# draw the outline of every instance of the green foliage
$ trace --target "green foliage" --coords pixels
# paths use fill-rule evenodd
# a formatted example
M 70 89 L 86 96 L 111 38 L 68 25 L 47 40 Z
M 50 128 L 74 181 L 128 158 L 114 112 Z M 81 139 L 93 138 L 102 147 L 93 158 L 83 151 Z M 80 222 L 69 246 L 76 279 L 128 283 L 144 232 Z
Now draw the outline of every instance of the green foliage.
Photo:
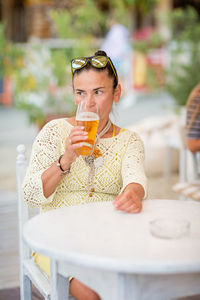
M 65 49 L 58 49 L 60 50 L 55 50 L 51 51 L 51 55 L 52 67 L 53 74 L 57 80 L 57 86 L 61 86 L 65 85 L 68 77 L 68 74 L 66 66 L 66 53 Z
M 110 6 L 110 11 L 107 16 L 107 24 L 106 22 L 107 27 L 107 31 L 108 31 L 110 18 L 114 19 L 117 22 L 127 27 L 127 28 L 131 28 L 132 18 L 132 11 L 127 4 L 126 1 L 116 0 L 112 0 L 109 2 Z
M 128 28 L 132 27 L 133 18 L 135 18 L 136 14 L 141 13 L 139 14 L 143 17 L 148 14 L 149 14 L 159 1 L 163 1 L 161 0 L 110 0 L 109 2 L 110 12 L 114 19 Z
M 78 0 L 75 6 L 69 10 L 61 10 L 63 11 L 56 10 L 52 10 L 50 15 L 53 21 L 55 26 L 56 32 L 59 38 L 68 39 L 82 39 L 82 37 L 93 36 L 102 36 L 102 32 L 104 32 L 105 28 L 106 18 L 105 14 L 100 10 L 98 8 L 94 0 L 86 0 L 82 1 Z
M 148 39 L 139 41 L 134 41 L 133 46 L 134 50 L 147 54 L 150 51 L 154 49 L 158 48 L 163 45 L 163 41 L 164 42 L 162 38 L 158 32 L 154 32 Z
M 199 50 L 194 47 L 189 47 L 187 51 L 190 52 L 186 54 L 186 50 L 184 56 L 187 56 L 188 61 L 184 62 L 180 62 L 180 54 L 174 53 L 172 61 L 170 65 L 166 71 L 166 88 L 168 92 L 172 95 L 178 105 L 185 105 L 189 95 L 191 91 L 194 87 L 200 80 L 200 76 L 199 72 L 200 68 L 200 54 Z
M 70 69 L 66 68 L 66 56 L 65 49 L 50 49 L 39 44 L 29 43 L 26 48 L 23 60 L 23 68 L 14 73 L 13 79 L 14 85 L 15 104 L 16 108 L 26 111 L 27 114 L 31 123 L 34 122 L 40 126 L 44 124 L 48 115 L 62 115 L 71 116 L 75 110 L 75 105 L 73 99 L 73 95 L 71 87 L 67 84 L 67 80 L 71 78 Z
M 0 23 L 0 77 L 3 77 L 5 70 L 5 68 L 3 58 L 3 54 L 5 53 L 6 43 L 4 36 L 4 29 L 3 24 Z
M 187 9 L 177 9 L 173 11 L 173 12 L 169 14 L 168 18 L 171 29 L 172 39 L 173 40 L 180 42 L 199 43 L 200 32 L 200 28 L 199 17 L 197 11 L 193 8 L 189 6 L 188 5 Z
M 69 10 L 52 10 L 50 14 L 51 18 L 52 18 L 57 35 L 58 38 L 63 39 L 67 39 L 70 44 L 71 41 L 71 46 L 67 52 L 67 56 L 69 62 L 73 57 L 84 56 L 89 54 L 87 53 L 92 53 L 98 48 L 96 42 L 96 37 L 102 37 L 102 36 L 106 29 L 106 14 L 99 10 L 97 6 L 93 0 L 88 0 L 80 1 L 80 0 Z
M 156 69 L 148 66 L 147 71 L 147 85 L 153 89 L 165 89 L 174 99 L 178 106 L 185 105 L 189 95 L 194 86 L 200 81 L 200 43 L 199 39 L 200 35 L 200 24 L 198 15 L 195 9 L 189 7 L 186 9 L 177 9 L 170 12 L 168 16 L 168 20 L 171 31 L 171 36 L 167 46 L 169 62 L 164 71 L 164 76 L 165 86 L 162 80 L 159 83 L 156 73 Z M 135 50 L 142 52 L 148 55 L 149 52 L 163 44 L 163 41 L 156 32 L 151 38 L 145 41 L 137 42 L 133 44 Z
M 151 9 L 155 7 L 155 5 L 160 1 L 158 0 L 124 0 L 124 3 L 128 5 L 138 9 L 144 14 L 150 13 L 148 12 L 152 10 Z
M 75 31 L 76 34 L 79 34 L 78 37 L 82 37 L 84 35 L 91 35 L 99 37 L 101 37 L 105 29 L 106 16 L 97 6 L 95 1 L 93 0 L 84 0 L 86 1 L 82 1 L 81 0 L 82 4 L 78 5 L 72 10 L 71 14 L 72 18 Z
M 96 38 L 104 38 L 109 29 L 109 23 L 111 19 L 124 25 L 130 29 L 132 24 L 133 12 L 138 9 L 142 15 L 149 13 L 155 6 L 159 0 L 119 0 L 110 0 L 108 4 L 109 9 L 103 11 L 98 5 L 98 1 L 90 0 L 76 0 L 70 10 L 52 10 L 50 14 L 51 18 L 53 21 L 58 38 L 72 40 L 72 45 L 68 54 L 70 59 L 73 57 L 87 55 L 94 52 L 94 50 L 98 48 L 98 44 L 95 43 Z
M 21 47 L 17 46 L 10 42 L 6 41 L 4 33 L 4 26 L 1 22 L 0 25 L 0 77 L 4 77 L 5 75 L 12 76 L 13 72 L 14 72 L 21 67 L 22 63 L 23 51 Z
M 57 34 L 59 38 L 64 39 L 69 38 L 67 39 L 73 38 L 73 34 L 71 20 L 70 12 L 68 11 L 60 11 L 52 10 L 50 14 L 51 17 L 54 23 L 55 29 Z
M 29 122 L 31 123 L 35 123 L 40 126 L 44 122 L 45 118 L 45 112 L 39 107 L 33 104 L 26 102 L 26 100 L 24 99 L 19 100 L 21 101 L 15 102 L 15 107 L 20 110 L 22 110 L 28 113 Z
M 160 0 L 110 0 L 111 5 L 115 7 L 120 7 L 122 5 L 127 8 L 131 8 L 133 9 L 137 7 L 141 9 L 142 10 L 144 14 L 149 12 Z
M 98 1 L 90 0 L 77 0 L 73 2 L 73 6 L 68 10 L 51 10 L 50 16 L 53 21 L 58 38 L 72 40 L 73 43 L 68 54 L 70 60 L 72 57 L 88 55 L 88 53 L 93 53 L 98 46 L 95 42 L 96 38 L 104 38 L 109 29 L 109 24 L 111 18 L 131 29 L 132 15 L 134 10 L 139 10 L 141 14 L 147 14 L 155 5 L 159 0 L 120 0 L 110 0 L 108 4 L 109 10 L 102 10 L 98 5 Z
M 166 71 L 166 88 L 168 92 L 172 95 L 178 105 L 185 105 L 189 95 L 194 86 L 200 81 L 200 72 L 199 74 L 200 66 L 200 45 L 199 41 L 200 33 L 200 25 L 197 13 L 194 8 L 188 7 L 186 10 L 178 9 L 173 12 L 169 15 L 169 19 L 171 27 L 172 35 L 172 39 L 170 42 L 170 56 L 171 58 L 170 63 Z

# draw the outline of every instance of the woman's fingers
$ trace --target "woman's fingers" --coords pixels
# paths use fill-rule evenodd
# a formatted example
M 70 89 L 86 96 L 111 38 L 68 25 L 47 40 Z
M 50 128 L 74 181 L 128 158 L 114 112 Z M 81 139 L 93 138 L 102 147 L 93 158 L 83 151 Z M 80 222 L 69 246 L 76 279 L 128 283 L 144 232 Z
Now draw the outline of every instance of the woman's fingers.
M 124 212 L 133 213 L 137 213 L 141 211 L 142 207 L 143 206 L 139 204 L 139 206 L 137 202 L 129 201 L 124 202 L 126 203 L 121 204 L 121 205 L 116 207 L 117 210 L 126 211 Z
M 141 201 L 137 195 L 131 193 L 127 193 L 125 192 L 116 197 L 116 198 L 113 203 L 114 206 L 116 210 L 120 210 L 131 213 L 136 213 L 140 212 L 142 208 L 142 204 Z
M 83 126 L 74 126 L 71 131 L 70 134 L 66 140 L 65 147 L 65 152 L 62 159 L 64 162 L 66 161 L 71 164 L 71 163 L 75 161 L 78 156 L 78 154 L 76 150 L 82 147 L 83 147 L 84 144 L 83 144 L 86 139 L 87 141 L 88 136 L 86 131 L 85 131 Z
M 71 130 L 71 132 L 69 137 L 68 140 L 70 145 L 71 143 L 71 145 L 80 141 L 80 142 L 83 141 L 87 140 L 88 136 L 88 134 L 84 129 L 84 127 L 76 126 Z
M 128 208 L 127 207 L 125 211 L 129 213 L 139 213 L 142 209 L 142 205 L 136 206 L 138 205 L 132 204 L 134 205 L 130 205 Z
M 74 126 L 72 129 L 70 134 L 75 135 L 83 134 L 85 132 L 86 134 L 85 127 L 83 126 Z
M 82 126 L 77 126 L 73 127 L 67 140 L 67 148 L 75 150 L 83 146 L 83 142 L 88 139 L 88 133 L 83 129 L 86 129 Z
M 84 146 L 84 143 L 83 142 L 79 142 L 79 143 L 72 144 L 73 151 L 74 150 L 75 150 L 80 148 Z
M 137 212 L 139 209 L 139 207 L 137 203 L 130 200 L 128 200 L 118 206 L 117 209 L 120 210 L 128 212 Z
M 79 142 L 87 140 L 88 136 L 86 135 L 79 135 L 75 136 L 70 136 L 69 139 L 69 143 L 72 145 L 78 142 Z
M 132 201 L 129 199 L 127 199 L 123 197 L 120 198 L 122 199 L 118 199 L 118 201 L 114 204 L 116 205 L 114 205 L 116 209 L 123 210 L 128 209 L 126 208 L 130 207 L 131 204 L 132 206 Z

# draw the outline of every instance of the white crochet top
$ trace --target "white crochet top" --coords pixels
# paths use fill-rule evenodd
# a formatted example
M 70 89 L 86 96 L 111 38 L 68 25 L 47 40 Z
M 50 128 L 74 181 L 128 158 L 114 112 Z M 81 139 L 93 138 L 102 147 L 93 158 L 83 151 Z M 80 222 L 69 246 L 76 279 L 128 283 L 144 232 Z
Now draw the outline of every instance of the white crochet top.
M 44 211 L 64 206 L 68 206 L 98 201 L 111 201 L 130 183 L 138 183 L 142 185 L 146 194 L 146 184 L 147 182 L 144 170 L 144 149 L 142 141 L 137 134 L 127 130 L 121 131 L 117 136 L 109 138 L 101 138 L 97 146 L 101 151 L 103 155 L 103 164 L 95 169 L 94 186 L 94 191 L 91 193 L 88 192 L 87 187 L 89 168 L 82 156 L 79 156 L 71 166 L 71 172 L 63 177 L 53 194 L 48 198 L 44 197 L 41 176 L 43 172 L 51 166 L 54 162 L 58 160 L 59 156 L 64 153 L 66 139 L 70 133 L 72 126 L 66 119 L 57 119 L 47 123 L 39 133 L 36 138 L 33 145 L 29 166 L 24 180 L 23 187 L 24 200 L 33 206 L 40 206 L 43 212 Z

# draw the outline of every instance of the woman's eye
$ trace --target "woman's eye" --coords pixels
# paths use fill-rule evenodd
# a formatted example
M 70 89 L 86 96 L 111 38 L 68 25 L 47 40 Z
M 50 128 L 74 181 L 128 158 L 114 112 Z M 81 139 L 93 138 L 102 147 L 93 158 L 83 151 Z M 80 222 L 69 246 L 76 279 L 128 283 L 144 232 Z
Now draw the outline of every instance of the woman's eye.
M 102 91 L 101 90 L 97 90 L 95 93 L 98 95 L 102 94 Z
M 76 94 L 80 96 L 84 94 L 83 91 L 77 91 Z

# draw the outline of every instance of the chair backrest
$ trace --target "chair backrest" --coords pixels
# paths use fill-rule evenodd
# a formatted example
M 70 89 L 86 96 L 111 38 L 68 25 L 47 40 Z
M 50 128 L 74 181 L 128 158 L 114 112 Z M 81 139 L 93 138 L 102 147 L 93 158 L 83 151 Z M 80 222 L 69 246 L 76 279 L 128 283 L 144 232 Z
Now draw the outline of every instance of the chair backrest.
M 23 262 L 24 260 L 29 258 L 30 256 L 30 250 L 28 246 L 23 242 L 23 226 L 26 221 L 28 221 L 29 217 L 29 211 L 28 206 L 24 201 L 22 191 L 22 184 L 26 173 L 27 165 L 27 161 L 25 155 L 25 146 L 21 144 L 17 146 L 17 150 L 16 169 L 17 189 L 18 199 L 18 217 L 19 237 L 19 248 L 20 268 L 20 286 L 23 286 Z
M 27 264 L 24 267 L 24 261 L 32 261 L 29 259 L 31 256 L 31 251 L 27 245 L 23 241 L 23 226 L 26 221 L 31 217 L 39 212 L 38 208 L 34 209 L 30 208 L 24 200 L 22 192 L 22 184 L 26 173 L 27 167 L 27 161 L 25 155 L 25 146 L 21 144 L 17 146 L 16 172 L 17 185 L 18 199 L 18 209 L 19 231 L 19 241 L 20 263 L 20 289 L 21 299 L 31 299 L 31 289 L 25 287 L 24 274 L 24 269 Z M 28 267 L 29 277 L 31 272 L 31 279 L 36 287 L 44 297 L 46 299 L 50 299 L 50 288 L 49 281 L 43 273 L 38 269 L 33 268 L 33 266 L 29 264 Z M 52 285 L 54 286 L 55 276 L 53 272 L 52 279 Z M 72 296 L 68 299 L 74 299 Z M 67 284 L 66 287 L 67 289 Z
M 39 208 L 31 207 L 28 206 L 25 202 L 23 198 L 22 189 L 22 184 L 26 173 L 27 167 L 26 150 L 24 145 L 22 144 L 21 144 L 17 146 L 17 150 L 16 169 L 17 189 L 18 195 L 18 210 L 19 222 L 20 236 L 21 238 L 22 229 L 25 222 L 31 217 L 39 213 Z
M 17 150 L 16 169 L 17 189 L 18 199 L 18 210 L 19 230 L 19 239 L 23 238 L 22 237 L 22 234 L 23 224 L 28 220 L 29 216 L 28 207 L 26 203 L 24 201 L 22 191 L 22 184 L 26 173 L 27 165 L 27 161 L 25 155 L 25 146 L 21 144 L 17 146 Z

